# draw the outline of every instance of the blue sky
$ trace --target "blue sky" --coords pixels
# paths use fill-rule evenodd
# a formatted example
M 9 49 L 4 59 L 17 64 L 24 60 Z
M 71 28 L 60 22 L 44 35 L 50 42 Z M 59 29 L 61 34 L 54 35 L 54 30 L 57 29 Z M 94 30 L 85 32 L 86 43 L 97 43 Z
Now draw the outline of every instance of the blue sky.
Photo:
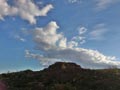
M 119 20 L 120 12 L 119 10 L 120 6 L 120 0 L 105 0 L 107 1 L 101 0 L 23 0 L 23 2 L 20 0 L 14 1 L 8 0 L 1 0 L 0 3 L 0 41 L 0 72 L 17 71 L 27 69 L 37 70 L 41 69 L 46 66 L 57 61 L 70 61 L 75 62 L 87 68 L 105 68 L 111 65 L 115 65 L 119 67 L 120 66 L 119 62 L 120 58 L 119 52 L 120 54 L 120 36 L 120 18 Z

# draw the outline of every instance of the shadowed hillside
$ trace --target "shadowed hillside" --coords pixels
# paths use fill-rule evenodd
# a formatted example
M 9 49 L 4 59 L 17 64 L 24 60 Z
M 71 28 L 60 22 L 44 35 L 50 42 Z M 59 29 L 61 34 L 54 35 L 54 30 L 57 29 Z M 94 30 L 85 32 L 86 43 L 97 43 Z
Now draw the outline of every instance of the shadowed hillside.
M 73 63 L 58 62 L 41 71 L 33 71 L 29 70 L 18 72 L 5 74 L 1 74 L 0 77 L 0 88 L 7 88 L 7 90 L 119 90 L 120 88 L 120 70 L 118 69 L 112 69 L 98 70 L 94 70 L 84 69 L 82 68 L 78 65 L 74 63 Z M 0 90 L 4 90 L 2 89 L 0 89 Z

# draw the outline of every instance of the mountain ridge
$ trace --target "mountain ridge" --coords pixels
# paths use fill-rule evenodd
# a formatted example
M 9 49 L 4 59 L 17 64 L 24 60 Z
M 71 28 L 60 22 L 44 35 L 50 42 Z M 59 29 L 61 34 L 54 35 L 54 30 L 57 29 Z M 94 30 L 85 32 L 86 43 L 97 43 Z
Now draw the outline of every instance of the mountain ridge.
M 11 73 L 3 74 L 0 75 L 0 81 L 2 81 L 2 83 L 5 89 L 0 89 L 3 90 L 35 90 L 33 89 L 40 90 L 119 90 L 120 88 L 120 70 L 115 68 L 116 69 L 109 69 L 97 70 L 83 69 L 81 66 L 71 62 L 57 62 L 52 65 L 48 66 L 50 67 L 44 69 L 40 71 L 24 70 L 26 71 L 15 72 Z M 2 87 L 1 85 L 0 87 Z

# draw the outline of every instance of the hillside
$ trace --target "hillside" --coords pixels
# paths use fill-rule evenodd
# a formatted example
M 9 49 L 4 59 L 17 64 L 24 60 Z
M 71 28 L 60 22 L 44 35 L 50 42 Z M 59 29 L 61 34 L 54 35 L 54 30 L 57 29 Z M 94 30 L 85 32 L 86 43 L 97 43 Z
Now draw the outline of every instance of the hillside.
M 84 69 L 82 68 L 78 65 L 74 63 L 56 62 L 58 63 L 56 63 L 41 71 L 33 71 L 29 70 L 18 72 L 11 73 L 5 74 L 1 74 L 0 77 L 0 90 L 119 90 L 120 88 L 120 70 L 118 69 L 112 69 L 96 70 Z

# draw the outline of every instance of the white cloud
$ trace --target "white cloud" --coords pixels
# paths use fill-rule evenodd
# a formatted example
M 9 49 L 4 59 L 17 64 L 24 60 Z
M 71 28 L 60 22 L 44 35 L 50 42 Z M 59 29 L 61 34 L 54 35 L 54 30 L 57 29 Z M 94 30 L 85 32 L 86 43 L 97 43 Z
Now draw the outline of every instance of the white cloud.
M 5 16 L 19 16 L 23 19 L 28 21 L 32 24 L 36 24 L 36 18 L 34 17 L 41 16 L 46 16 L 47 14 L 53 7 L 51 4 L 46 5 L 46 6 L 41 9 L 39 9 L 39 7 L 31 0 L 15 0 L 14 4 L 12 6 L 8 4 L 7 0 L 1 0 L 0 3 L 0 19 L 4 19 Z
M 22 42 L 25 42 L 27 40 L 19 35 L 15 35 L 14 37 L 17 41 L 18 40 Z
M 44 65 L 49 65 L 57 61 L 65 61 L 74 62 L 80 64 L 82 67 L 87 68 L 107 68 L 111 66 L 120 66 L 120 62 L 116 61 L 115 62 L 116 58 L 114 57 L 112 57 L 106 56 L 97 51 L 88 49 L 78 48 L 59 48 L 57 49 L 49 50 L 45 52 L 45 55 L 35 54 L 29 52 L 29 54 L 27 51 L 26 57 L 33 58 L 39 60 L 41 64 L 42 63 Z
M 7 0 L 0 0 L 0 19 L 2 19 L 3 21 L 4 17 L 4 16 L 11 15 L 9 16 L 16 14 L 17 10 L 17 8 L 10 6 L 7 2 Z
M 84 27 L 79 27 L 78 30 L 80 35 L 84 34 L 85 32 L 86 34 L 87 29 Z
M 58 46 L 61 47 L 66 47 L 66 37 L 65 39 L 62 33 L 58 34 L 57 31 L 57 29 L 60 27 L 56 24 L 57 23 L 53 21 L 49 23 L 46 27 L 42 28 L 36 28 L 33 32 L 33 39 L 36 44 L 37 48 L 42 49 L 46 49 L 44 50 L 49 49 L 50 49 L 54 47 L 54 48 Z
M 93 40 L 104 40 L 104 36 L 107 32 L 108 30 L 105 26 L 105 24 L 97 24 L 90 33 L 89 32 L 90 38 L 88 39 Z
M 83 1 L 79 0 L 68 0 L 69 3 L 81 3 Z
M 118 61 L 117 61 L 115 57 L 107 56 L 106 56 L 99 52 L 95 50 L 80 48 L 81 47 L 77 47 L 77 42 L 72 41 L 68 41 L 66 37 L 61 33 L 57 33 L 57 30 L 59 27 L 56 22 L 52 21 L 46 27 L 42 28 L 36 28 L 33 32 L 33 36 L 35 44 L 36 42 L 37 48 L 39 51 L 40 49 L 40 53 L 38 54 L 31 52 L 28 50 L 26 50 L 26 57 L 36 59 L 40 61 L 40 63 L 44 65 L 48 65 L 53 63 L 57 61 L 65 61 L 74 62 L 80 64 L 82 67 L 87 68 L 107 68 L 111 66 L 116 66 L 120 67 L 120 62 Z M 71 42 L 74 44 L 69 45 L 70 43 Z M 76 47 L 73 46 L 76 45 Z
M 34 54 L 29 51 L 30 50 L 25 50 L 26 55 L 24 56 L 27 58 L 32 58 L 40 61 L 40 64 L 44 65 L 42 66 L 47 66 L 55 62 L 60 61 L 62 60 L 59 59 L 51 58 L 38 54 Z
M 68 41 L 68 46 L 69 48 L 76 47 L 78 46 L 78 42 L 74 40 L 73 40 L 69 42 Z
M 78 30 L 78 35 L 74 36 L 71 41 L 68 42 L 68 47 L 78 47 L 78 46 L 83 44 L 87 41 L 85 39 L 87 38 L 85 37 L 84 36 L 84 35 L 87 31 L 88 30 L 84 27 L 79 27 Z
M 97 4 L 95 5 L 97 6 L 96 9 L 101 10 L 105 9 L 113 4 L 118 2 L 120 0 L 95 0 Z

